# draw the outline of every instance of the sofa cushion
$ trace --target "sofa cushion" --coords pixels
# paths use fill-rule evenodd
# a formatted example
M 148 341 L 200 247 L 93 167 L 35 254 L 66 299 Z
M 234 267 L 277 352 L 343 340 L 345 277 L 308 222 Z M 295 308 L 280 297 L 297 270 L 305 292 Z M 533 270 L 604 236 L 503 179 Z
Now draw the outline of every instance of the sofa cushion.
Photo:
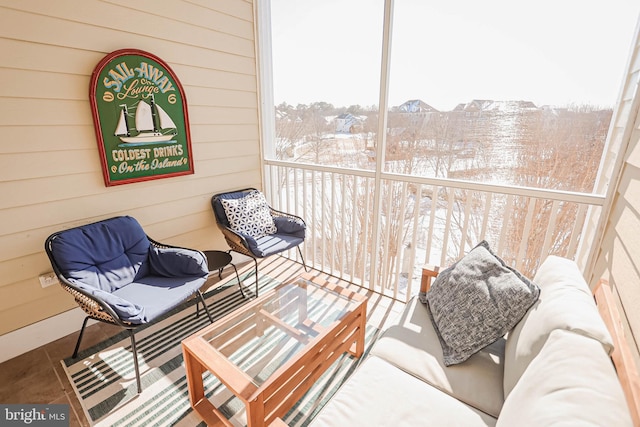
M 503 401 L 503 366 L 504 340 L 502 339 L 476 353 L 463 363 L 447 367 L 444 362 L 439 340 L 429 316 L 428 307 L 416 298 L 411 300 L 396 324 L 388 328 L 375 343 L 371 351 L 372 355 L 382 358 L 400 369 L 426 382 L 440 390 L 486 413 L 497 417 L 500 412 Z
M 257 239 L 263 236 L 277 232 L 277 228 L 271 215 L 269 207 L 263 194 L 257 190 L 253 190 L 242 197 L 238 198 L 220 199 L 222 205 L 231 227 L 234 231 L 245 234 Z
M 519 323 L 509 334 L 505 348 L 504 394 L 506 398 L 531 362 L 542 349 L 551 332 L 558 329 L 571 331 L 594 339 L 601 343 L 608 353 L 613 347 L 611 336 L 598 312 L 591 292 L 575 263 L 568 259 L 550 255 L 540 267 L 534 279 L 541 289 L 540 297 Z
M 442 392 L 375 356 L 369 356 L 345 383 L 311 422 L 310 427 L 333 427 L 338 426 L 361 427 L 381 427 L 396 426 L 400 427 L 429 426 L 460 426 L 477 427 L 495 426 L 496 419 L 477 410 Z
M 538 297 L 539 288 L 516 270 L 506 264 L 492 252 L 487 242 L 483 241 L 461 259 L 438 275 L 426 297 L 432 318 L 441 341 L 444 363 L 448 366 L 462 362 L 481 349 L 503 336 L 515 326 Z
M 576 333 L 559 329 L 551 332 L 544 346 L 538 355 L 530 364 L 505 401 L 497 426 L 539 427 L 563 425 L 606 426 L 624 427 L 632 425 L 623 392 L 611 361 L 599 342 Z

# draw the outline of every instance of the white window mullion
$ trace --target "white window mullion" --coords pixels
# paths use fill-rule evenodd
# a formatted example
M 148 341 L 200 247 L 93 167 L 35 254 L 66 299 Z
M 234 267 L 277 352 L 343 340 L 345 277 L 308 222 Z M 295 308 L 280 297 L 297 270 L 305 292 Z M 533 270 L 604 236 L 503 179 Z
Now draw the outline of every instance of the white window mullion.
M 256 70 L 257 76 L 259 103 L 259 121 L 261 144 L 263 154 L 261 161 L 265 158 L 272 159 L 276 158 L 275 106 L 273 84 L 272 38 L 271 13 L 271 0 L 262 0 L 254 2 L 254 29 L 256 40 L 256 57 L 257 65 Z
M 392 26 L 393 6 L 394 0 L 385 0 L 381 64 L 378 124 L 377 136 L 376 155 L 375 185 L 374 196 L 374 219 L 380 218 L 381 210 L 382 173 L 385 162 L 386 142 L 386 133 L 388 110 L 389 79 Z M 376 284 L 378 265 L 378 261 L 377 250 L 380 246 L 380 225 L 378 220 L 374 220 L 373 225 L 372 234 L 373 238 L 371 268 L 370 273 L 370 287 L 375 288 Z

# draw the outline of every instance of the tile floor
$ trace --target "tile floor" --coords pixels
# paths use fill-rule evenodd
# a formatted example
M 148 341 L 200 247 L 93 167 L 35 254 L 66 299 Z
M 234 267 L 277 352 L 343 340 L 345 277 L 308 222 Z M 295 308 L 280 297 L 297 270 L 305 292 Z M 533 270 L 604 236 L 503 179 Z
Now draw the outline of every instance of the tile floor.
M 61 360 L 70 356 L 73 352 L 78 333 L 74 333 L 16 357 L 0 364 L 0 402 L 7 404 L 17 403 L 44 404 L 69 404 L 70 426 L 89 426 L 86 418 L 62 367 Z M 98 323 L 87 327 L 82 342 L 82 349 L 96 344 L 119 332 L 120 328 L 102 323 Z
M 62 367 L 61 360 L 68 357 L 72 354 L 78 336 L 76 332 L 35 349 L 0 364 L 0 403 L 11 404 L 29 403 L 34 404 L 70 404 L 70 426 L 90 426 Z M 404 304 L 346 283 L 342 282 L 343 286 L 356 289 L 369 296 L 367 323 L 382 328 L 391 319 L 400 313 Z M 271 277 L 276 277 L 282 282 L 293 278 L 304 271 L 301 265 L 280 256 L 261 261 L 259 269 L 260 274 L 267 274 Z M 81 345 L 81 349 L 86 348 L 105 340 L 121 331 L 119 327 L 102 323 L 97 323 L 87 327 Z M 253 266 L 253 262 L 237 267 L 240 274 L 248 272 Z M 206 287 L 215 286 L 219 280 L 217 274 L 213 274 Z M 337 283 L 342 281 L 314 270 L 319 276 Z M 234 273 L 229 269 L 223 273 L 223 279 Z

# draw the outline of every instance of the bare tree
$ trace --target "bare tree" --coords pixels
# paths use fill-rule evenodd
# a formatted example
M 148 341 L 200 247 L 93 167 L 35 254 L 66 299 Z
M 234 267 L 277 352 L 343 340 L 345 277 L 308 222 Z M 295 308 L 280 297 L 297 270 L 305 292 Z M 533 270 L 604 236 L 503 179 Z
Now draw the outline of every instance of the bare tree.
M 584 192 L 590 192 L 593 188 L 612 112 L 611 110 L 596 110 L 587 106 L 532 114 L 523 118 L 523 137 L 514 171 L 514 177 L 518 185 Z M 509 240 L 505 252 L 510 258 L 515 259 L 523 240 L 526 240 L 525 264 L 521 267 L 525 274 L 532 274 L 538 267 L 538 260 L 542 259 L 549 253 L 567 256 L 573 233 L 580 231 L 573 229 L 579 209 L 576 203 L 555 203 L 549 200 L 536 200 L 527 198 L 516 204 L 509 220 L 506 224 L 509 228 Z M 553 216 L 555 224 L 551 237 L 546 235 L 547 226 Z M 523 234 L 528 214 L 532 223 L 528 226 L 527 235 Z M 545 242 L 548 246 L 548 253 L 543 253 Z
M 565 255 L 573 238 L 572 233 L 580 207 L 574 204 L 441 187 L 421 186 L 392 181 L 381 182 L 381 211 L 377 216 L 373 208 L 373 180 L 346 174 L 312 173 L 305 185 L 310 192 L 311 212 L 316 213 L 310 244 L 323 265 L 336 266 L 354 278 L 361 272 L 368 273 L 373 257 L 378 257 L 378 271 L 374 272 L 384 288 L 391 287 L 405 248 L 414 234 L 428 232 L 445 253 L 446 259 L 451 263 L 467 248 L 474 246 L 482 236 L 496 243 L 499 239 L 503 258 L 513 264 L 523 258 L 522 273 L 531 274 L 538 268 L 535 260 L 545 258 L 543 252 Z M 384 168 L 387 172 L 575 191 L 591 191 L 611 116 L 611 110 L 598 110 L 585 106 L 556 110 L 535 108 L 531 103 L 510 102 L 496 108 L 413 114 L 391 112 L 389 116 Z M 285 151 L 293 147 L 295 159 L 315 163 L 370 169 L 374 168 L 378 110 L 374 108 L 366 110 L 359 106 L 337 109 L 327 103 L 314 103 L 310 105 L 280 106 L 282 122 L 278 125 L 279 138 Z M 335 129 L 328 118 L 346 111 L 363 118 L 361 132 L 346 138 L 334 138 Z M 380 246 L 372 248 L 374 220 L 380 232 Z M 436 225 L 446 231 L 447 242 L 440 233 L 434 233 Z M 555 226 L 551 236 L 545 233 L 551 220 Z M 431 212 L 438 212 L 434 219 Z

